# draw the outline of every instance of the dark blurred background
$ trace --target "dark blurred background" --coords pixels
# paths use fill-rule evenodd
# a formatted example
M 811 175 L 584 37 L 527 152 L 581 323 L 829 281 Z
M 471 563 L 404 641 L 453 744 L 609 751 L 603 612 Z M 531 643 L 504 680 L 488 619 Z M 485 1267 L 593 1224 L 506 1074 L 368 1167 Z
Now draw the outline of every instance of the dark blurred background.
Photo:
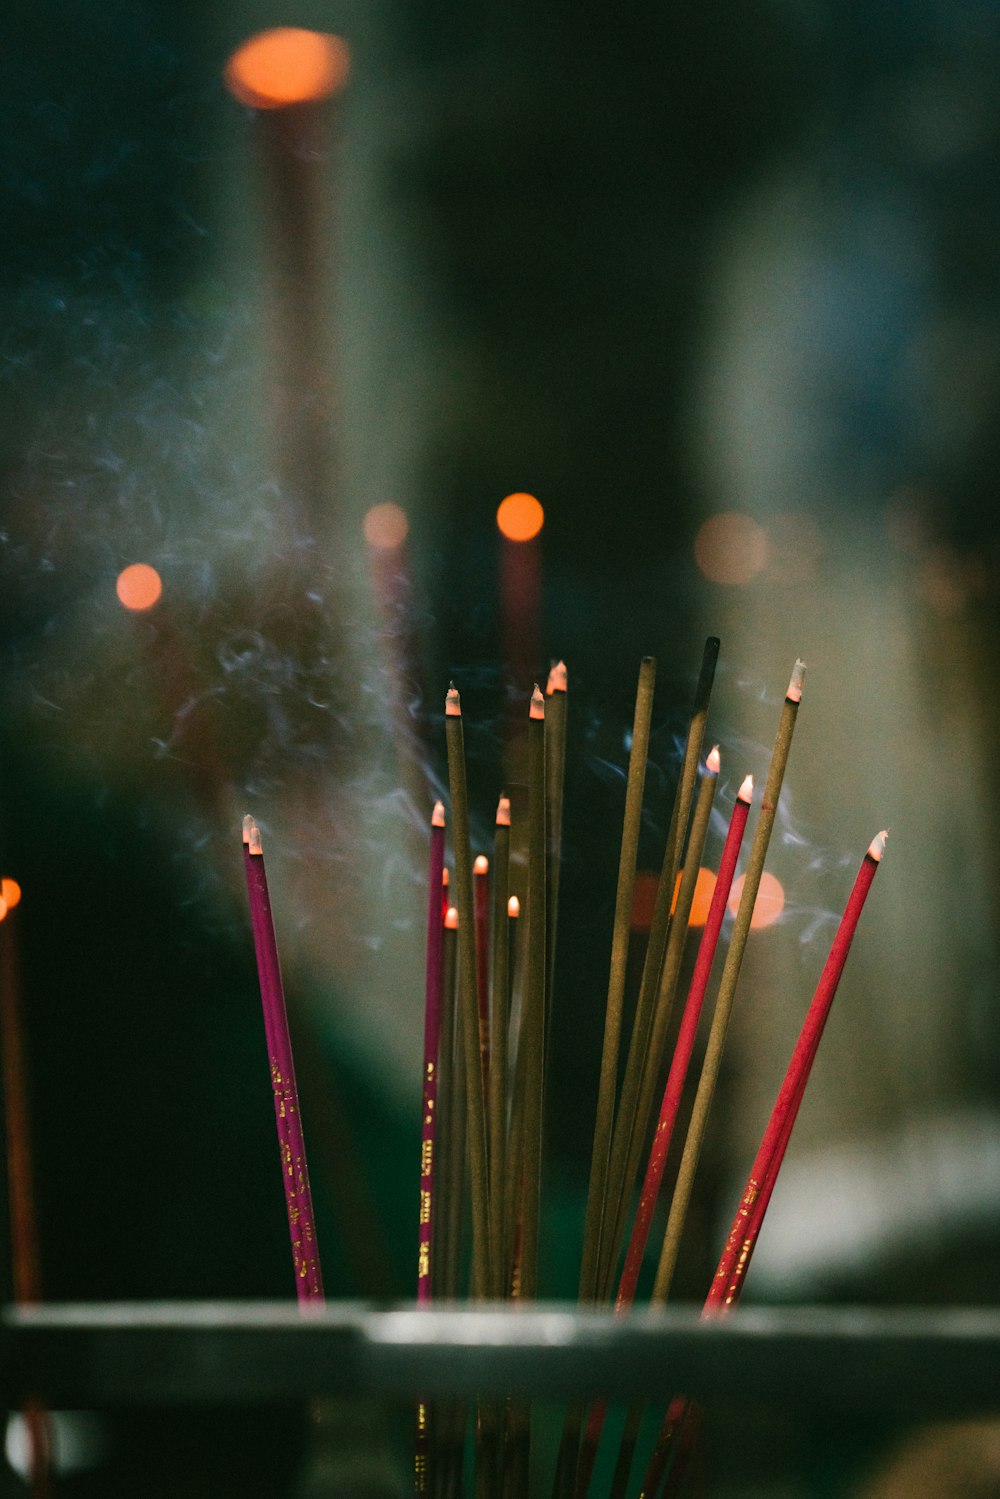
M 892 833 L 748 1288 L 749 1298 L 991 1303 L 1000 1205 L 997 802 L 990 778 L 998 717 L 996 452 L 1000 396 L 999 12 L 983 4 L 643 6 L 615 18 L 591 8 L 434 4 L 142 4 L 13 6 L 2 56 L 0 671 L 0 869 L 24 891 L 0 935 L 21 950 L 45 1296 L 54 1300 L 286 1296 L 291 1280 L 239 846 L 239 816 L 253 810 L 265 833 L 330 1293 L 388 1298 L 414 1294 L 426 818 L 444 777 L 442 704 L 451 677 L 463 692 L 475 817 L 485 847 L 499 788 L 519 775 L 515 731 L 533 676 L 565 656 L 571 685 L 564 873 L 550 1076 L 543 1294 L 573 1296 L 598 1066 L 632 697 L 641 654 L 659 658 L 642 864 L 657 868 L 704 635 L 723 638 L 708 741 L 722 744 L 722 811 L 747 770 L 763 775 L 788 672 L 799 654 L 811 668 L 770 864 L 786 900 L 781 920 L 752 937 L 677 1296 L 700 1300 L 860 856 L 880 826 Z M 236 1415 L 167 1429 L 162 1415 L 92 1427 L 65 1493 L 290 1493 L 310 1461 L 298 1412 L 276 1412 L 267 1430 Z M 316 27 L 350 43 L 351 80 L 325 105 L 280 112 L 248 109 L 223 88 L 224 62 L 245 36 L 274 24 Z M 760 1494 L 891 1493 L 873 1475 L 901 1434 L 873 1415 L 871 1432 L 790 1431 L 739 1449 Z M 527 558 L 497 533 L 498 502 L 522 489 L 542 500 L 546 524 Z M 164 597 L 145 614 L 121 607 L 115 579 L 133 561 L 158 569 Z M 405 545 L 381 549 L 365 519 L 387 502 L 406 512 Z M 516 616 L 518 568 L 540 569 L 540 615 Z M 392 1422 L 376 1411 L 358 1439 L 376 1449 Z M 817 1222 L 816 1185 L 837 1193 L 838 1212 Z M 728 1494 L 724 1416 L 716 1493 Z

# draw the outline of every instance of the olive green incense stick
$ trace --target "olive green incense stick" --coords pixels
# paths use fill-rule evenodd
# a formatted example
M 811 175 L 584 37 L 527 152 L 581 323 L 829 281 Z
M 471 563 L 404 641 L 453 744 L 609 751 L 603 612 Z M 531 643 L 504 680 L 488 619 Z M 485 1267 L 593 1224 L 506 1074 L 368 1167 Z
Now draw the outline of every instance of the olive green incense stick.
M 504 1208 L 509 1006 L 509 968 L 508 907 L 510 826 L 510 801 L 505 795 L 500 797 L 496 813 L 493 865 L 492 916 L 489 1101 L 489 1186 L 493 1285 L 490 1293 L 498 1300 L 505 1298 L 505 1217 Z
M 560 660 L 549 672 L 546 688 L 545 740 L 546 744 L 546 810 L 548 830 L 548 892 L 546 928 L 548 985 L 548 1019 L 551 1026 L 561 863 L 562 832 L 567 735 L 568 677 L 566 664 Z
M 439 1157 L 440 1199 L 435 1219 L 434 1271 L 431 1289 L 435 1299 L 454 1300 L 459 1296 L 459 1273 L 464 1192 L 466 1103 L 461 1043 L 457 1035 L 456 998 L 456 953 L 459 920 L 457 908 L 448 907 L 444 920 L 442 967 L 442 1018 L 439 1051 Z
M 667 1299 L 677 1259 L 682 1232 L 718 1075 L 728 1026 L 758 890 L 774 822 L 802 693 L 805 664 L 797 659 L 790 680 L 782 710 L 737 913 L 732 930 L 701 1073 L 672 1202 L 651 1301 L 660 1303 Z
M 470 822 L 460 696 L 453 684 L 446 695 L 445 719 L 453 825 L 455 871 L 455 899 L 459 917 L 458 940 L 458 1000 L 465 1065 L 467 1097 L 467 1125 L 471 1191 L 474 1295 L 488 1298 L 492 1284 L 490 1264 L 490 1240 L 485 1105 L 480 1054 L 480 1030 L 475 943 L 474 899 L 470 834 Z
M 613 1222 L 609 1214 L 606 1230 L 607 1249 L 602 1254 L 601 1300 L 609 1298 L 633 1191 L 651 1121 L 667 1035 L 685 950 L 691 912 L 718 781 L 721 760 L 718 745 L 708 755 L 701 782 L 676 903 L 641 1077 L 637 1102 L 630 1133 L 615 1126 L 608 1180 L 618 1183 L 618 1206 Z
M 688 829 L 708 711 L 720 645 L 718 636 L 706 639 L 686 740 L 684 756 L 678 783 L 644 963 L 614 1130 L 620 1139 L 617 1177 L 609 1169 L 607 1195 L 602 1214 L 600 1255 L 596 1285 L 610 1285 L 614 1270 L 614 1253 L 608 1240 L 611 1227 L 620 1216 L 623 1190 L 620 1174 L 635 1123 L 642 1071 L 647 1054 L 668 936 L 677 877 Z
M 524 1160 L 525 1192 L 523 1220 L 521 1295 L 525 1300 L 536 1297 L 542 1144 L 546 988 L 547 970 L 546 923 L 547 883 L 546 875 L 545 752 L 545 699 L 536 685 L 530 703 L 528 738 L 528 910 L 527 955 L 522 1022 L 522 1043 L 525 1047 Z

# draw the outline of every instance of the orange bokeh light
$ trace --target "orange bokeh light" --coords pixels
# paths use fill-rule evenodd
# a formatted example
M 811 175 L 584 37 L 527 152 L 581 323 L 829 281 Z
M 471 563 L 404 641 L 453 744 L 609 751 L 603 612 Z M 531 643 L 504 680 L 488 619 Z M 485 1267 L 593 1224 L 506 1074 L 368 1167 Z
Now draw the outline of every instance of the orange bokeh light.
M 706 923 L 716 883 L 716 874 L 706 866 L 701 866 L 697 874 L 688 925 L 690 927 L 703 927 Z M 683 873 L 679 873 L 676 881 L 671 911 L 675 911 Z
M 700 527 L 694 540 L 694 552 L 697 565 L 706 578 L 715 583 L 734 586 L 746 584 L 763 571 L 769 560 L 769 545 L 766 532 L 751 516 L 737 512 L 721 512 L 710 517 Z
M 21 888 L 17 881 L 5 876 L 0 882 L 0 898 L 6 910 L 15 908 L 21 900 Z
M 339 37 L 302 28 L 280 27 L 261 32 L 248 39 L 230 56 L 223 73 L 225 85 L 238 101 L 252 108 L 273 109 L 322 100 L 337 92 L 347 80 L 350 66 L 350 53 L 347 44 Z
M 0 897 L 0 922 L 3 921 L 8 913 L 8 904 Z
M 782 914 L 785 904 L 785 894 L 781 882 L 771 874 L 764 872 L 761 877 L 750 925 L 752 929 L 762 929 L 776 922 Z M 733 883 L 727 908 L 734 916 L 738 908 L 744 885 L 745 877 L 740 875 Z
M 535 496 L 527 493 L 518 492 L 510 494 L 504 498 L 497 510 L 497 525 L 503 535 L 509 540 L 516 542 L 526 542 L 536 537 L 541 530 L 544 522 L 544 509 Z
M 369 545 L 378 550 L 392 550 L 402 545 L 408 533 L 409 524 L 406 512 L 399 506 L 391 502 L 384 502 L 371 507 L 364 516 L 363 525 L 364 536 Z
M 162 591 L 162 581 L 156 569 L 146 563 L 135 563 L 126 567 L 119 575 L 116 582 L 116 593 L 123 606 L 132 611 L 143 611 L 152 607 L 160 598 Z

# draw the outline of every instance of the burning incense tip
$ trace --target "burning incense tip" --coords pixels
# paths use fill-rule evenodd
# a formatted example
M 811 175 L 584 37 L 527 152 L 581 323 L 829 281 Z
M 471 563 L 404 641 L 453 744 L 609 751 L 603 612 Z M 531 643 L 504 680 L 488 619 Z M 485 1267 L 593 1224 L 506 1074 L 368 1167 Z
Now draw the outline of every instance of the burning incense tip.
M 568 684 L 568 674 L 565 662 L 561 660 L 549 670 L 546 689 L 546 695 L 550 696 L 555 692 L 566 692 Z
M 223 75 L 226 88 L 240 102 L 254 109 L 277 109 L 291 105 L 317 102 L 331 96 L 345 84 L 349 73 L 350 55 L 348 45 L 339 37 L 302 28 L 280 27 L 261 32 L 247 40 L 229 57 Z
M 446 912 L 444 923 L 446 929 L 451 930 L 457 930 L 459 925 L 459 915 L 457 907 L 451 905 Z
M 867 856 L 871 858 L 876 862 L 880 861 L 884 853 L 888 836 L 888 830 L 883 830 L 873 839 L 867 851 Z
M 445 810 L 443 802 L 439 800 L 435 802 L 431 819 L 433 827 L 445 827 Z
M 737 794 L 738 799 L 742 800 L 749 804 L 752 800 L 753 791 L 754 787 L 753 776 L 748 774 L 741 785 Z
M 507 913 L 509 918 L 518 918 L 520 914 L 520 902 L 518 897 L 516 895 L 509 897 L 507 908 Z
M 800 657 L 795 663 L 786 694 L 786 699 L 791 702 L 796 703 L 800 702 L 802 694 L 806 666 Z
M 461 717 L 461 705 L 460 694 L 452 682 L 446 695 L 446 706 L 445 708 L 446 716 L 455 717 Z
M 442 885 L 446 890 L 449 885 L 450 881 L 450 874 L 449 870 L 446 866 L 442 871 Z
M 476 856 L 473 866 L 474 875 L 483 876 L 488 873 L 489 866 L 489 862 L 487 857 L 483 855 Z
M 536 720 L 543 720 L 545 716 L 545 707 L 543 695 L 536 682 L 531 698 L 529 714 L 530 718 Z
M 506 795 L 502 795 L 499 799 L 496 814 L 496 825 L 509 827 L 511 820 L 511 808 L 509 799 Z
M 709 753 L 706 759 L 706 770 L 711 773 L 717 775 L 720 771 L 721 765 L 720 750 L 718 745 L 715 745 Z
M 262 856 L 262 846 L 259 828 L 252 815 L 248 814 L 243 818 L 243 842 L 248 846 L 248 850 L 251 855 Z

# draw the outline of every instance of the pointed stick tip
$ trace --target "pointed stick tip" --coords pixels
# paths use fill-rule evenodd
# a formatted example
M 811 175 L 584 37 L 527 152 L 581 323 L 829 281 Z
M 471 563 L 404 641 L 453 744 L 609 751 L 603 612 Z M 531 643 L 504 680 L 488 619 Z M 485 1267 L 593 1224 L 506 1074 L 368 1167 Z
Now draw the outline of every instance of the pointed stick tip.
M 721 767 L 720 747 L 717 743 L 709 753 L 706 759 L 706 770 L 713 775 L 718 775 L 720 771 Z
M 497 826 L 509 827 L 511 823 L 511 809 L 510 800 L 507 795 L 502 794 L 499 799 L 496 812 L 496 817 L 495 821 Z
M 737 794 L 738 799 L 750 804 L 752 801 L 754 786 L 754 782 L 752 774 L 748 774 L 744 779 Z
M 786 700 L 795 703 L 799 703 L 802 696 L 804 677 L 806 670 L 806 663 L 800 658 L 796 658 L 786 694 Z
M 549 671 L 546 688 L 546 695 L 550 696 L 556 692 L 567 693 L 568 681 L 568 674 L 566 663 L 560 659 Z
M 532 693 L 529 712 L 529 717 L 534 720 L 544 720 L 545 714 L 544 696 L 536 682 Z
M 888 837 L 888 830 L 882 830 L 872 841 L 867 851 L 867 856 L 873 859 L 876 863 L 880 862 L 884 854 Z
M 445 708 L 446 716 L 455 717 L 461 717 L 461 701 L 459 692 L 452 682 L 446 695 L 446 704 Z

